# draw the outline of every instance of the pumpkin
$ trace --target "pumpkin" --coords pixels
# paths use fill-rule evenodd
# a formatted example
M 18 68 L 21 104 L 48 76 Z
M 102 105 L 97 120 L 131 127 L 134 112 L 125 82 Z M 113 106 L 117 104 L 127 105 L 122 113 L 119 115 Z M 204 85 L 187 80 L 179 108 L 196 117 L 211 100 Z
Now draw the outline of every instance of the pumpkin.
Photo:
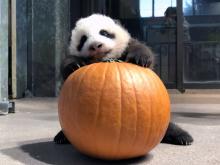
M 144 155 L 156 146 L 162 139 L 167 129 L 170 117 L 170 103 L 167 91 L 160 79 L 152 70 L 128 63 L 110 62 L 112 63 L 100 62 L 85 66 L 72 73 L 64 83 L 60 93 L 58 105 L 59 118 L 62 129 L 69 141 L 81 152 L 93 157 L 112 160 L 132 158 Z

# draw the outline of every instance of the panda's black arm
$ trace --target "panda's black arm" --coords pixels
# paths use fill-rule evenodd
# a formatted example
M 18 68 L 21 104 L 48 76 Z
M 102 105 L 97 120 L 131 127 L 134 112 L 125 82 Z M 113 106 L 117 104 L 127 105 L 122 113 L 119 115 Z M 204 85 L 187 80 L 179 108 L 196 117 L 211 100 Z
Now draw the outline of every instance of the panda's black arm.
M 120 59 L 120 60 L 128 62 L 139 65 L 145 67 L 147 67 L 152 69 L 154 64 L 154 54 L 150 48 L 151 47 L 149 47 L 137 40 L 132 38 L 133 39 L 130 39 L 128 46 L 125 52 L 121 58 Z
M 65 57 L 61 64 L 61 69 L 60 67 L 62 78 L 63 76 L 63 80 L 66 80 L 68 76 L 76 70 L 83 66 L 87 64 L 87 60 L 86 59 L 71 55 L 69 55 Z

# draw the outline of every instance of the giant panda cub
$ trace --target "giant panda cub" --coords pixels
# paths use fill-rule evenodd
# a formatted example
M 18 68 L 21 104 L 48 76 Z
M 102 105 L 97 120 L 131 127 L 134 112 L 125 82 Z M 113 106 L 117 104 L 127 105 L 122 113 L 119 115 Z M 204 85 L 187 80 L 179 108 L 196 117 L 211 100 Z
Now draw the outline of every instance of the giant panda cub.
M 153 68 L 154 60 L 154 54 L 149 47 L 145 45 L 137 40 L 131 37 L 129 33 L 116 21 L 107 16 L 99 14 L 94 14 L 92 15 L 81 19 L 76 22 L 76 26 L 72 31 L 71 39 L 69 47 L 69 54 L 64 60 L 61 66 L 61 72 L 64 80 L 73 72 L 82 66 L 101 61 L 109 59 L 117 59 L 135 64 L 140 66 L 145 67 Z M 170 122 L 166 133 L 161 142 L 165 143 L 180 145 L 188 145 L 192 143 L 193 139 L 190 134 L 175 124 Z M 58 144 L 64 144 L 69 143 L 62 130 L 54 137 L 54 142 Z

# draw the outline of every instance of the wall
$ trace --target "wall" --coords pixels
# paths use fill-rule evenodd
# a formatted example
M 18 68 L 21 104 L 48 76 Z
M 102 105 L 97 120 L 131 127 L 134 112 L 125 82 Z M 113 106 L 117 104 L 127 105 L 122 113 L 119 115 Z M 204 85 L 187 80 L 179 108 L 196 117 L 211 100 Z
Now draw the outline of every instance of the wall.
M 14 68 L 16 65 L 16 79 L 14 79 L 13 84 L 16 84 L 13 92 L 17 94 L 13 97 L 17 98 L 25 96 L 44 96 L 49 97 L 58 95 L 61 82 L 60 69 L 60 64 L 62 59 L 66 53 L 69 35 L 69 0 L 16 0 L 16 43 L 14 63 Z
M 1 0 L 0 3 L 0 101 L 5 98 L 8 99 L 8 1 L 6 0 Z

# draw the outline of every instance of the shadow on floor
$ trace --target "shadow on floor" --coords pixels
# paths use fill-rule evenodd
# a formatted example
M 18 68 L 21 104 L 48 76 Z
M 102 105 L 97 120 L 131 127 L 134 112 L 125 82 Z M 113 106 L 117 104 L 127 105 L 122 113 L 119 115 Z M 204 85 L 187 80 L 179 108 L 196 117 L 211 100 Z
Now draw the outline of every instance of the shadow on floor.
M 12 157 L 14 159 L 26 164 L 32 162 L 32 164 L 39 164 L 39 161 L 44 163 L 47 164 L 62 165 L 73 164 L 81 165 L 94 164 L 98 165 L 98 164 L 102 165 L 109 164 L 123 165 L 130 164 L 137 164 L 142 162 L 146 162 L 150 161 L 153 157 L 153 155 L 149 154 L 145 156 L 133 159 L 118 161 L 107 161 L 91 158 L 79 153 L 79 152 L 74 149 L 71 145 L 57 145 L 50 141 L 51 142 L 43 142 L 24 145 L 19 146 L 21 147 L 7 149 L 3 150 L 3 153 L 8 156 Z
M 220 113 L 207 113 L 191 112 L 172 112 L 172 118 L 175 122 L 182 123 L 189 123 L 199 125 L 220 125 Z
M 172 112 L 172 114 L 185 117 L 196 118 L 203 118 L 216 119 L 220 119 L 220 113 L 201 113 L 195 112 L 197 113 L 193 112 Z

